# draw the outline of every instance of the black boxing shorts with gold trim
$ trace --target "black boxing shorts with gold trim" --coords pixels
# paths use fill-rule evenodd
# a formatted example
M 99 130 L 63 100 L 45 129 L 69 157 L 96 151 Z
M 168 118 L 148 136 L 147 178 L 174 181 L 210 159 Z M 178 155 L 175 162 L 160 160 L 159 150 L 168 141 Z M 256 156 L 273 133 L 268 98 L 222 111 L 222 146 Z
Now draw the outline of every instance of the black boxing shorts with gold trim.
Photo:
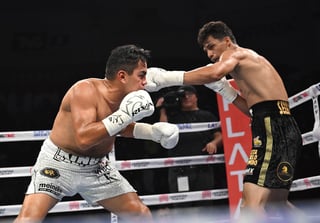
M 302 145 L 302 140 L 300 131 L 294 117 L 291 115 L 288 102 L 275 100 L 276 101 L 268 101 L 257 103 L 251 107 L 252 121 L 251 120 L 252 140 L 252 147 L 246 169 L 246 173 L 244 177 L 244 182 L 250 182 L 264 187 L 277 189 L 278 188 L 290 189 L 293 179 L 294 172 L 297 161 L 300 156 Z

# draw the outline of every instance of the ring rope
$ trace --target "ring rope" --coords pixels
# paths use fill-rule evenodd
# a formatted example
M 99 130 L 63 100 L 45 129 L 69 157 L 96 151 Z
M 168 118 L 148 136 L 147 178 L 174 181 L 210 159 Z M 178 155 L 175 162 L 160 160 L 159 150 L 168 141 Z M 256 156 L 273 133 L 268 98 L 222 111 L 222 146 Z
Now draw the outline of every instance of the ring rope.
M 224 154 L 217 154 L 215 155 L 209 155 L 189 156 L 173 157 L 161 158 L 147 159 L 125 160 L 116 160 L 115 163 L 116 168 L 120 171 L 133 170 L 142 169 L 163 168 L 175 166 L 195 165 L 208 164 L 213 164 L 224 163 Z M 0 168 L 0 178 L 24 177 L 28 177 L 31 176 L 31 170 L 32 166 L 25 166 L 23 167 L 10 167 Z
M 188 192 L 170 193 L 166 194 L 150 195 L 145 195 L 139 196 L 143 202 L 147 205 L 151 205 L 168 204 L 185 202 L 190 201 L 208 200 L 212 200 L 227 199 L 228 197 L 228 193 L 227 189 L 217 189 L 213 190 L 197 191 Z M 103 207 L 96 205 L 92 205 L 84 200 L 77 200 L 73 201 L 61 201 L 48 212 L 51 213 L 55 213 L 75 211 L 83 211 L 103 209 Z M 10 216 L 17 215 L 22 205 L 10 205 L 6 206 L 0 206 L 0 216 Z
M 177 203 L 204 200 L 211 200 L 228 199 L 228 189 L 216 189 L 214 190 L 197 191 L 187 192 L 171 193 L 165 194 L 149 195 L 145 195 L 139 196 L 146 205 L 157 205 Z M 49 213 L 59 213 L 64 212 L 83 211 L 103 209 L 100 205 L 92 205 L 88 203 L 84 200 L 77 200 L 75 201 L 62 201 L 58 203 L 54 208 L 49 211 Z M 320 176 L 310 177 L 293 181 L 290 191 L 299 191 L 316 188 L 320 187 Z M 18 214 L 20 209 L 22 205 L 8 205 L 6 206 L 0 206 L 0 216 L 13 216 Z
M 51 130 L 38 130 L 34 131 L 14 131 L 0 132 L 0 142 L 4 142 L 23 141 L 33 141 L 37 140 L 38 141 L 45 140 L 50 134 Z M 182 133 L 191 132 L 196 130 L 197 131 L 204 131 L 212 129 L 215 129 L 220 127 L 220 122 L 202 122 L 198 123 L 185 123 L 177 124 L 179 128 L 179 132 Z
M 307 101 L 313 99 L 311 98 L 316 97 L 320 95 L 320 82 L 316 84 L 315 84 L 304 90 L 290 97 L 289 96 L 288 102 L 289 100 L 289 107 L 292 108 L 293 108 Z

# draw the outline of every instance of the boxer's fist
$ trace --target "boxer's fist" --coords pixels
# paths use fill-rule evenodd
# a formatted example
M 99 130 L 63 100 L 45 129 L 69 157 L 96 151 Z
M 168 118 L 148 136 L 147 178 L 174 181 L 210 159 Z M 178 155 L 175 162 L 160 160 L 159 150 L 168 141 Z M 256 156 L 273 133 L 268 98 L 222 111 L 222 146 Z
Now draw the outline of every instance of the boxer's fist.
M 161 146 L 167 149 L 171 149 L 177 145 L 179 138 L 179 129 L 177 125 L 169 123 L 163 122 L 159 122 L 154 124 L 153 124 L 152 128 L 153 132 L 153 140 L 156 141 L 160 142 Z
M 149 94 L 144 90 L 137 90 L 139 91 L 134 91 L 126 95 L 121 102 L 118 110 L 104 119 L 102 121 L 110 136 L 112 136 L 118 133 L 128 125 L 133 122 L 137 121 L 145 117 L 152 115 L 154 111 L 154 106 L 151 98 Z
M 161 68 L 153 67 L 147 69 L 147 73 L 146 77 L 147 83 L 145 86 L 145 89 L 150 92 L 157 91 L 165 87 L 180 85 L 184 85 L 183 84 L 184 71 L 167 71 Z
M 171 149 L 177 145 L 179 138 L 179 128 L 174 124 L 163 122 L 158 122 L 154 124 L 153 125 L 145 123 L 136 123 L 133 132 L 133 136 L 138 139 L 143 139 L 152 140 L 161 144 L 161 146 L 167 149 Z
M 120 110 L 129 116 L 133 122 L 137 121 L 145 117 L 152 115 L 154 111 L 154 105 L 150 96 L 149 93 L 144 90 L 137 90 L 139 91 L 134 91 L 126 95 L 121 102 L 119 110 Z

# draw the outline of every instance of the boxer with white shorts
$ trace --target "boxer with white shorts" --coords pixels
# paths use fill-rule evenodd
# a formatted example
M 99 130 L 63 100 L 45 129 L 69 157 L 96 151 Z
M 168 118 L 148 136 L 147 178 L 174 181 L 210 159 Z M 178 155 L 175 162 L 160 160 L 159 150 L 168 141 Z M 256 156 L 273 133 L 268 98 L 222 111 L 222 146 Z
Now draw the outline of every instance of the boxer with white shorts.
M 120 174 L 115 168 L 110 165 L 106 157 L 113 147 L 117 135 L 139 139 L 152 140 L 159 143 L 165 148 L 169 149 L 174 147 L 178 141 L 179 130 L 176 125 L 160 122 L 152 124 L 136 122 L 143 118 L 152 115 L 154 111 L 154 106 L 150 96 L 144 89 L 146 83 L 147 61 L 150 52 L 134 45 L 125 45 L 113 49 L 108 59 L 104 79 L 90 78 L 81 80 L 74 84 L 66 93 L 62 100 L 60 107 L 53 124 L 49 138 L 44 141 L 35 165 L 32 170 L 32 178 L 26 193 L 21 210 L 14 223 L 31 222 L 41 222 L 46 216 L 49 210 L 53 207 L 65 196 L 71 196 L 78 193 L 91 204 L 100 205 L 105 209 L 131 222 L 153 222 L 152 216 L 148 207 L 141 201 L 134 188 Z M 135 148 L 128 148 L 128 152 L 134 152 Z
M 32 178 L 28 188 L 26 194 L 45 193 L 59 200 L 66 196 L 73 196 L 78 192 L 89 204 L 96 205 L 97 201 L 127 193 L 136 191 L 119 172 L 119 171 L 112 166 L 106 157 L 100 158 L 95 158 L 72 155 L 59 148 L 48 138 L 43 144 L 36 163 L 32 169 L 31 174 Z

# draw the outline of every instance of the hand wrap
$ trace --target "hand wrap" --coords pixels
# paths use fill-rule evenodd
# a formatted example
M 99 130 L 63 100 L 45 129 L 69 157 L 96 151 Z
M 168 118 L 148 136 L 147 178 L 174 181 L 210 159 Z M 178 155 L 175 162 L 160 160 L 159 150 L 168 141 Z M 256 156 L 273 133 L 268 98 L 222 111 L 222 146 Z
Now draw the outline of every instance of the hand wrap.
M 220 94 L 224 99 L 230 103 L 232 103 L 236 98 L 238 94 L 236 90 L 231 86 L 228 80 L 224 77 L 218 81 L 212 82 L 204 85 L 207 87 Z

